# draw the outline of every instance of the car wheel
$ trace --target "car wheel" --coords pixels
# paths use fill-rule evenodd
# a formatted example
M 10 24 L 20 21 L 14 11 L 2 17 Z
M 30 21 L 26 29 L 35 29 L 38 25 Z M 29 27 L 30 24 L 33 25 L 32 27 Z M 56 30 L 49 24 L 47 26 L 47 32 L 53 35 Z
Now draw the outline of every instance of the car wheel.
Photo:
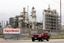
M 45 39 L 48 41 L 49 41 L 49 39 Z
M 36 40 L 32 39 L 33 42 Z
M 43 39 L 40 40 L 43 41 Z
M 40 41 L 40 39 L 37 40 Z

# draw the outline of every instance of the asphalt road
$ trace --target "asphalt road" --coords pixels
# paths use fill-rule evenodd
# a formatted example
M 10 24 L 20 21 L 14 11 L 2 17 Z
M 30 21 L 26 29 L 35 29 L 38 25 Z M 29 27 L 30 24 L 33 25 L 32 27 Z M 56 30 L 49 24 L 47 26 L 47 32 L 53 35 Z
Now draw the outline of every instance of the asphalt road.
M 33 42 L 30 40 L 0 40 L 0 43 L 64 43 L 64 39 L 52 39 L 54 40 L 46 41 L 45 40 L 42 42 L 38 42 L 37 40 L 34 42 Z

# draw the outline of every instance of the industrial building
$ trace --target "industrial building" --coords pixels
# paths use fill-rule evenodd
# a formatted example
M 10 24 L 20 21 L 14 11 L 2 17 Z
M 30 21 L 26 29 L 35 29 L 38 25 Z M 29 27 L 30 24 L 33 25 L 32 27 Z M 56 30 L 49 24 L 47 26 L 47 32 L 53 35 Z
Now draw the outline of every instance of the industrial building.
M 14 28 L 18 28 L 25 27 L 25 25 L 26 25 L 28 21 L 27 20 L 27 11 L 26 13 L 25 8 L 23 8 L 23 12 L 20 13 L 22 14 L 14 17 L 9 18 L 9 24 Z
M 36 11 L 34 7 L 32 7 L 31 14 L 32 20 L 31 18 L 32 21 L 30 23 L 28 16 L 28 11 L 25 10 L 25 6 L 23 9 L 23 12 L 21 12 L 21 15 L 14 17 L 9 19 L 9 24 L 13 27 L 18 28 L 16 27 L 24 28 L 22 27 L 26 28 L 35 29 L 39 28 L 40 30 L 40 28 L 43 30 L 58 30 L 56 31 L 60 30 L 61 26 L 59 25 L 61 24 L 60 21 L 60 17 L 56 10 L 53 9 L 53 10 L 50 9 L 50 5 L 48 8 L 49 9 L 44 9 L 43 12 L 43 23 L 41 23 L 40 27 L 37 23 L 36 18 Z M 42 28 L 43 28 L 44 29 L 42 29 Z
M 34 7 L 33 6 L 31 12 L 32 22 L 30 22 L 28 16 L 28 11 L 27 13 L 25 8 L 24 6 L 23 10 L 20 15 L 13 17 L 9 18 L 9 24 L 14 28 L 20 28 L 18 27 L 22 28 L 25 27 L 23 28 L 28 28 L 35 29 L 36 23 L 36 11 Z
M 60 17 L 57 12 L 56 10 L 51 10 L 50 7 L 50 5 L 47 10 L 46 8 L 43 12 L 43 30 L 54 30 L 55 32 L 55 30 L 59 31 L 60 29 Z
M 32 19 L 32 29 L 35 29 L 36 25 L 36 11 L 34 7 L 32 7 L 31 15 Z

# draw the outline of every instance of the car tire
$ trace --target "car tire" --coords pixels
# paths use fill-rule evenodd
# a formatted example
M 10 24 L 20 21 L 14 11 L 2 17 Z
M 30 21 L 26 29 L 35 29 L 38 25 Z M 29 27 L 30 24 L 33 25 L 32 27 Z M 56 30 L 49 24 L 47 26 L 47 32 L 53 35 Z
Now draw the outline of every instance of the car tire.
M 49 39 L 45 39 L 48 41 L 49 41 Z
M 38 39 L 39 43 L 41 40 L 42 39 Z
M 32 43 L 33 42 L 36 40 L 32 39 Z
M 43 41 L 43 39 L 40 40 Z
M 41 41 L 39 40 L 38 40 L 39 42 Z

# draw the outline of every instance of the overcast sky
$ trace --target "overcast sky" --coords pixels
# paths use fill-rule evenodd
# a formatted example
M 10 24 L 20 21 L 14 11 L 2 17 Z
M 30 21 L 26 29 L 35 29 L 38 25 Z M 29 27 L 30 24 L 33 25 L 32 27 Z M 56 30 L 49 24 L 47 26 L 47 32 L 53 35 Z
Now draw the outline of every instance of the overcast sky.
M 53 8 L 54 10 L 55 8 L 60 15 L 59 11 L 60 13 L 60 0 L 0 0 L 0 21 L 5 20 L 9 20 L 10 17 L 13 17 L 17 15 L 20 15 L 20 11 L 21 13 L 23 9 L 23 7 L 26 7 L 26 12 L 27 10 L 27 6 L 29 6 L 29 15 L 31 15 L 30 12 L 31 12 L 31 8 L 34 6 L 36 10 L 37 20 L 38 21 L 42 21 L 42 12 L 43 10 L 48 8 L 48 4 L 50 4 L 50 7 L 53 11 Z M 64 12 L 63 13 L 64 9 L 64 0 L 62 0 L 62 24 L 64 24 L 64 19 L 63 21 L 64 18 L 64 14 L 63 16 Z

